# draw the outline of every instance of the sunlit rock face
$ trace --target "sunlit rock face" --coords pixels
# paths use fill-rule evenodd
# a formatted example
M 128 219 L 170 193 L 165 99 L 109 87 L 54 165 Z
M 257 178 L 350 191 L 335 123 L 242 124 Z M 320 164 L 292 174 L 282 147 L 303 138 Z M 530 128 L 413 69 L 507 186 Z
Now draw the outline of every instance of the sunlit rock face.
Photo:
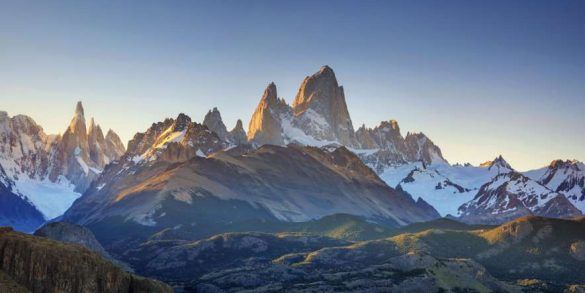
M 339 86 L 333 70 L 329 66 L 324 66 L 316 73 L 304 79 L 294 100 L 292 107 L 295 118 L 293 124 L 304 131 L 308 135 L 316 139 L 326 141 L 336 141 L 347 146 L 352 146 L 356 145 L 354 130 L 347 107 L 343 87 Z
M 275 84 L 271 83 L 266 90 L 250 121 L 248 133 L 248 140 L 256 145 L 270 144 L 281 145 L 292 143 L 317 146 L 334 145 L 343 145 L 348 147 L 361 157 L 363 161 L 380 173 L 390 166 L 405 164 L 411 162 L 423 162 L 427 164 L 440 163 L 447 163 L 443 157 L 441 151 L 428 137 L 421 133 L 410 133 L 403 137 L 398 126 L 398 122 L 394 120 L 384 121 L 374 128 L 368 128 L 364 125 L 355 131 L 350 117 L 345 98 L 343 87 L 339 85 L 334 72 L 329 66 L 324 66 L 316 73 L 305 78 L 301 84 L 291 107 L 282 98 L 278 98 Z
M 283 99 L 279 99 L 277 95 L 277 89 L 275 83 L 270 83 L 263 93 L 261 100 L 253 114 L 250 121 L 247 135 L 248 141 L 260 145 L 266 144 L 281 145 L 285 144 L 282 125 L 282 120 L 291 116 L 291 109 Z

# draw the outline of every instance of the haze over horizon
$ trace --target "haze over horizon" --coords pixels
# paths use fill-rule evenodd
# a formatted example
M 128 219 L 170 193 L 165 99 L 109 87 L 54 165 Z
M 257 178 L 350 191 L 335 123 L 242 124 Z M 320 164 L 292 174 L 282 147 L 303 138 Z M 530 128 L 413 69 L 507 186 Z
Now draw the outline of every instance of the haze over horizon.
M 76 101 L 83 100 L 87 118 L 94 117 L 104 130 L 112 127 L 126 143 L 135 133 L 144 131 L 153 123 L 184 112 L 199 123 L 210 108 L 218 107 L 229 130 L 239 117 L 246 127 L 265 87 L 272 81 L 276 83 L 279 95 L 291 103 L 304 77 L 318 71 L 323 64 L 331 66 L 343 88 L 355 129 L 362 124 L 373 127 L 383 120 L 397 119 L 404 136 L 408 131 L 425 133 L 439 146 L 449 163 L 468 162 L 478 164 L 501 154 L 518 170 L 538 169 L 556 159 L 585 160 L 584 112 L 585 108 L 585 4 L 579 1 L 518 3 L 492 2 L 489 6 L 465 1 L 437 2 L 368 2 L 358 8 L 346 1 L 278 3 L 269 1 L 176 3 L 171 7 L 155 2 L 84 2 L 55 1 L 35 3 L 4 3 L 0 16 L 0 69 L 0 110 L 30 116 L 49 133 L 62 133 L 71 119 Z

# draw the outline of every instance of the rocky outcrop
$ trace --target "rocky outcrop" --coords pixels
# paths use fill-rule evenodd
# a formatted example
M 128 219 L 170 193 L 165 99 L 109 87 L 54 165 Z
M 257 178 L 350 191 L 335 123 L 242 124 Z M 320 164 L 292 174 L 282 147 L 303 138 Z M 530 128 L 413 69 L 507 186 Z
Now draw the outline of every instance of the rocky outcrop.
M 204 119 L 203 123 L 210 131 L 215 132 L 220 139 L 225 142 L 232 145 L 239 145 L 247 143 L 247 138 L 246 133 L 243 127 L 242 121 L 238 118 L 236 125 L 232 130 L 228 132 L 225 125 L 222 120 L 220 112 L 217 108 L 213 108 L 213 110 L 208 111 Z
M 90 123 L 88 130 L 88 134 L 89 156 L 90 160 L 97 164 L 101 169 L 109 162 L 109 158 L 105 155 L 106 143 L 105 138 L 101 128 L 99 125 L 96 125 L 93 118 L 91 118 Z
M 221 140 L 225 141 L 229 140 L 228 136 L 228 132 L 225 125 L 222 120 L 221 115 L 217 108 L 213 108 L 213 109 L 208 111 L 203 121 L 203 125 L 207 126 L 208 129 L 216 133 Z
M 294 100 L 292 108 L 295 118 L 293 123 L 297 128 L 302 129 L 304 133 L 318 140 L 327 141 L 337 141 L 343 145 L 350 146 L 356 145 L 354 130 L 349 114 L 345 99 L 343 87 L 339 86 L 333 70 L 328 66 L 323 66 L 319 71 L 311 76 L 306 77 L 302 83 Z
M 121 157 L 125 152 L 125 147 L 119 136 L 112 130 L 110 129 L 107 133 L 105 137 L 106 146 L 105 151 L 105 155 L 112 161 Z
M 107 259 L 111 259 L 111 257 L 97 240 L 91 231 L 81 226 L 64 222 L 51 222 L 36 230 L 34 234 L 36 236 L 43 237 L 62 242 L 76 244 L 80 245 L 98 254 Z
M 413 162 L 421 162 L 426 165 L 435 164 L 447 164 L 447 162 L 443 157 L 441 150 L 425 135 L 421 133 L 407 133 L 406 137 L 402 136 L 398 122 L 394 120 L 380 122 L 380 125 L 372 129 L 364 126 L 360 127 L 356 133 L 356 138 L 361 148 L 373 150 L 373 152 L 369 151 L 358 152 L 363 161 L 380 173 L 389 167 L 401 165 Z
M 242 121 L 239 118 L 234 128 L 229 132 L 230 142 L 236 145 L 239 145 L 247 143 L 247 136 L 245 130 L 244 130 Z
M 44 238 L 32 236 L 12 231 L 10 228 L 2 227 L 0 231 L 0 271 L 11 278 L 16 283 L 32 292 L 154 292 L 172 292 L 171 288 L 163 283 L 129 274 L 85 248 L 77 245 L 65 244 Z
M 439 163 L 439 164 L 448 162 L 443 158 L 442 153 L 439 147 L 434 144 L 425 134 L 421 133 L 407 133 L 405 140 L 406 147 L 408 151 L 408 155 L 411 161 L 421 161 L 427 164 Z
M 249 141 L 258 145 L 270 144 L 277 145 L 283 145 L 284 141 L 282 125 L 282 119 L 291 115 L 291 110 L 284 100 L 278 98 L 276 86 L 274 83 L 270 83 L 265 90 L 260 102 L 252 116 L 250 121 L 247 135 L 248 141 Z

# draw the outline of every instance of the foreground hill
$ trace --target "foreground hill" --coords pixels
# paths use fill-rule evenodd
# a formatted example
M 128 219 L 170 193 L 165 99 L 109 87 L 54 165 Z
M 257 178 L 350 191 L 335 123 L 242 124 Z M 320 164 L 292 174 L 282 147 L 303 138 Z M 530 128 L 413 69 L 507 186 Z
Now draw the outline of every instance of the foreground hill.
M 445 290 L 467 290 L 483 292 L 512 292 L 522 290 L 559 292 L 571 286 L 575 289 L 584 283 L 582 273 L 585 269 L 585 223 L 584 219 L 566 220 L 533 217 L 525 217 L 494 228 L 467 230 L 470 226 L 460 226 L 463 230 L 453 230 L 459 226 L 445 221 L 435 225 L 443 225 L 449 229 L 432 229 L 414 233 L 406 233 L 383 239 L 359 242 L 348 245 L 335 244 L 312 251 L 292 248 L 286 254 L 277 242 L 271 241 L 275 236 L 244 233 L 227 237 L 233 241 L 229 246 L 219 245 L 217 237 L 194 243 L 183 242 L 167 246 L 164 253 L 149 259 L 145 274 L 159 275 L 166 271 L 194 268 L 193 264 L 217 263 L 217 257 L 227 257 L 230 261 L 228 266 L 217 266 L 208 273 L 198 272 L 196 279 L 184 278 L 175 281 L 184 282 L 199 292 L 211 292 L 218 289 L 230 291 L 255 290 L 271 292 L 282 291 L 367 291 L 374 290 L 439 292 Z M 153 251 L 154 241 L 141 246 L 140 251 Z M 251 250 L 256 249 L 256 253 L 233 252 L 233 248 Z M 277 258 L 275 252 L 284 253 Z M 216 257 L 210 258 L 211 250 Z
M 63 243 L 39 237 L 32 236 L 13 231 L 10 227 L 0 227 L 0 280 L 4 280 L 0 286 L 0 289 L 9 288 L 15 292 L 172 292 L 171 288 L 160 282 L 139 277 L 125 272 L 96 254 L 80 246 Z
M 438 257 L 456 257 L 471 258 L 484 265 L 494 276 L 506 280 L 529 279 L 538 279 L 553 284 L 566 284 L 583 283 L 583 271 L 585 271 L 585 222 L 583 218 L 571 220 L 555 219 L 530 216 L 512 221 L 492 229 L 471 231 L 431 230 L 413 234 L 405 234 L 394 237 L 392 241 L 398 244 L 403 251 L 423 251 Z

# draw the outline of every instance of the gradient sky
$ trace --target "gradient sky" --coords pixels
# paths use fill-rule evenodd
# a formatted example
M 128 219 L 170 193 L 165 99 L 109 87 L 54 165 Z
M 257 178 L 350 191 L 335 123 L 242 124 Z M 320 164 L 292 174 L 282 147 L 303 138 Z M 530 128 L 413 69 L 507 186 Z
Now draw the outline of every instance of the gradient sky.
M 104 129 L 113 128 L 126 142 L 136 131 L 143 131 L 153 122 L 184 112 L 200 122 L 208 109 L 218 106 L 229 129 L 241 117 L 246 127 L 266 85 L 272 80 L 277 84 L 279 95 L 291 103 L 303 78 L 326 64 L 332 67 L 346 92 L 346 98 L 355 128 L 362 124 L 373 127 L 382 120 L 397 119 L 405 136 L 407 131 L 422 131 L 436 143 L 450 162 L 480 163 L 501 154 L 519 171 L 540 167 L 557 158 L 585 159 L 585 1 L 228 1 L 0 1 L 0 109 L 12 114 L 28 114 L 50 133 L 63 132 L 71 117 L 77 100 L 83 100 L 87 116 L 94 116 Z

